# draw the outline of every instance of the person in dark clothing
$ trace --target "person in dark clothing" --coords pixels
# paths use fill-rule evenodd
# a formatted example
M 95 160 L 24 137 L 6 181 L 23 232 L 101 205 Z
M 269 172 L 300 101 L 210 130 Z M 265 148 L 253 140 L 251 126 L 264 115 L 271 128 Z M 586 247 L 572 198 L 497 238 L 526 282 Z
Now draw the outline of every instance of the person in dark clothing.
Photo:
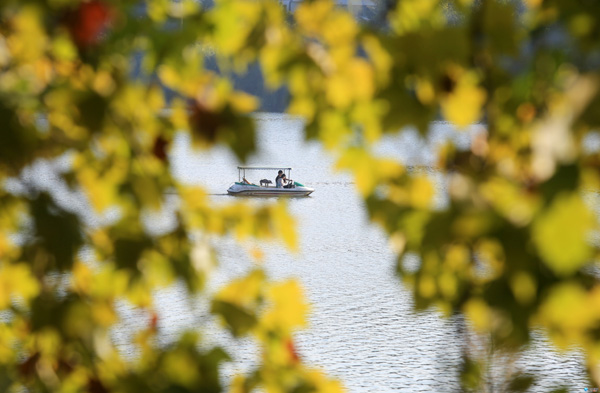
M 285 175 L 282 170 L 279 170 L 278 173 L 277 178 L 276 176 L 275 183 L 277 188 L 282 188 L 284 185 L 283 180 L 285 179 Z

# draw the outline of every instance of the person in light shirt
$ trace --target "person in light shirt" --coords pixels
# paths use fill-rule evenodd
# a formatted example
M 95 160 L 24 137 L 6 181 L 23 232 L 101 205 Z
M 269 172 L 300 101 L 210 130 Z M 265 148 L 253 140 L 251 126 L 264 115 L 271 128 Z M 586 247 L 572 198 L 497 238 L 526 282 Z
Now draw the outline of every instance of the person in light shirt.
M 278 188 L 282 188 L 284 184 L 285 176 L 285 175 L 281 169 L 280 171 L 279 169 L 278 174 L 275 180 L 276 186 Z
M 287 179 L 285 173 L 281 170 L 280 169 L 276 178 L 276 187 L 279 188 L 293 188 L 293 182 L 291 179 Z

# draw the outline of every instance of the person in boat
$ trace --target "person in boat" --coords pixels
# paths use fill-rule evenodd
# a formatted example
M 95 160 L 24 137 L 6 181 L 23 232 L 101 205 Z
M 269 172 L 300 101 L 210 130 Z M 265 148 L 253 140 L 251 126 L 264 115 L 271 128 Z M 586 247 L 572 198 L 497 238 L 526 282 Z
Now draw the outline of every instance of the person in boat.
M 287 178 L 285 174 L 282 170 L 279 170 L 279 172 L 276 178 L 276 187 L 279 188 L 294 188 L 292 179 L 287 179 Z
M 281 170 L 280 169 L 276 178 L 276 187 L 279 188 L 294 188 L 294 184 L 292 180 L 291 179 L 287 179 L 285 173 Z
M 294 188 L 294 185 L 292 180 L 287 178 L 285 174 L 282 175 L 283 188 Z
M 278 173 L 277 178 L 276 176 L 275 183 L 277 188 L 281 188 L 285 185 L 284 184 L 283 180 L 285 179 L 285 175 L 282 170 L 279 170 Z

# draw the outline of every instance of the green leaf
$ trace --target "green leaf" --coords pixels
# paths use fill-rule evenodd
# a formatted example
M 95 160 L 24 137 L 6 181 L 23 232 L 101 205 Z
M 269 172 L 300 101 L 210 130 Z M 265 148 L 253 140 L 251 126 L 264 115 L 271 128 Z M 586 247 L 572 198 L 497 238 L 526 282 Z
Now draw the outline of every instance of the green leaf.
M 4 100 L 0 100 L 0 170 L 5 169 L 16 172 L 29 163 L 34 159 L 36 150 L 40 145 L 35 130 L 31 127 L 21 122 L 17 114 L 16 108 L 7 106 Z
M 483 381 L 483 370 L 481 364 L 475 360 L 470 357 L 465 355 L 463 358 L 463 362 L 460 369 L 460 381 L 463 388 L 467 391 L 478 391 Z
M 236 337 L 240 337 L 250 332 L 253 327 L 256 326 L 257 320 L 256 316 L 239 307 L 228 302 L 214 300 L 212 303 L 211 312 L 221 316 L 224 320 L 227 326 Z
M 40 250 L 47 253 L 47 258 L 38 258 L 30 261 L 34 266 L 35 270 L 42 269 L 57 269 L 63 271 L 71 268 L 73 264 L 75 256 L 79 248 L 83 243 L 83 238 L 81 232 L 81 225 L 78 217 L 74 214 L 66 211 L 55 204 L 49 194 L 42 192 L 34 200 L 30 201 L 30 207 L 34 222 L 36 239 L 34 241 L 34 247 L 38 246 Z
M 508 389 L 509 392 L 524 392 L 528 390 L 532 386 L 535 381 L 534 377 L 530 375 L 523 375 L 519 374 L 512 379 L 509 384 Z

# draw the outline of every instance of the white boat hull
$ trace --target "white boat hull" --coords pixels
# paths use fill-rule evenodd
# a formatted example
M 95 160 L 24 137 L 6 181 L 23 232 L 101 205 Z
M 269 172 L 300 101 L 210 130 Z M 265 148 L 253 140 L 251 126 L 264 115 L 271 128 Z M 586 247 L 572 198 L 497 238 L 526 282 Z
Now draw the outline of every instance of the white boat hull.
M 266 187 L 254 185 L 243 185 L 236 183 L 229 187 L 227 191 L 229 195 L 246 196 L 293 196 L 291 197 L 300 196 L 307 196 L 314 192 L 313 188 L 301 186 L 297 186 L 293 188 L 288 188 Z

